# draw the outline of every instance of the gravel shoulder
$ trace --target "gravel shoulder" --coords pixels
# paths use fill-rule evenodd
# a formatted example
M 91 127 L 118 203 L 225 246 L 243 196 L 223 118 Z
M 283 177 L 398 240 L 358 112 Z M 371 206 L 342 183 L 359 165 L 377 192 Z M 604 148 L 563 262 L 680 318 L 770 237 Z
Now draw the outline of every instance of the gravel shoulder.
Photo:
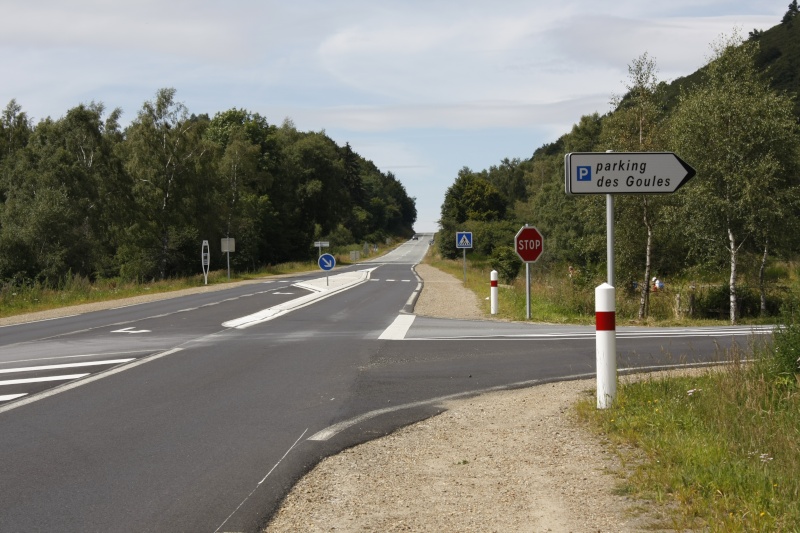
M 272 533 L 287 532 L 550 532 L 656 532 L 658 517 L 629 498 L 615 494 L 615 486 L 622 480 L 620 461 L 607 445 L 575 421 L 573 405 L 582 398 L 594 399 L 594 380 L 543 384 L 526 389 L 492 393 L 469 399 L 447 402 L 441 414 L 323 460 L 296 484 L 265 531 Z M 415 307 L 415 314 L 446 318 L 485 319 L 477 298 L 452 276 L 424 264 L 415 268 L 425 285 Z

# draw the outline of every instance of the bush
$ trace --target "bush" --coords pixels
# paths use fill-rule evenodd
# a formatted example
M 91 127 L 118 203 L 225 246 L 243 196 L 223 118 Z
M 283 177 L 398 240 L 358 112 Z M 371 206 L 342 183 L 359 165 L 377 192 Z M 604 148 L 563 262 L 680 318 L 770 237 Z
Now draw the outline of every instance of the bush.
M 511 284 L 517 277 L 522 266 L 522 262 L 511 246 L 499 246 L 494 249 L 490 259 L 490 264 L 492 268 L 498 272 L 499 279 L 505 284 Z

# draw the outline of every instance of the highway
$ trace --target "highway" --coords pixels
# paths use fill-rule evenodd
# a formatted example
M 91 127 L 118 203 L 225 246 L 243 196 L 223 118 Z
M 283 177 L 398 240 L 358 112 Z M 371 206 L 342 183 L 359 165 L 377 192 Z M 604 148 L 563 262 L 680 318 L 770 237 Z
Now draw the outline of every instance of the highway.
M 220 532 L 259 531 L 295 481 L 324 457 L 438 413 L 442 399 L 592 374 L 595 365 L 593 328 L 424 318 L 407 314 L 421 283 L 412 269 L 426 253 L 428 238 L 406 243 L 377 262 L 279 280 L 58 319 L 0 328 L 0 486 L 0 531 L 153 531 Z M 746 347 L 755 331 L 748 328 L 618 328 L 618 362 L 621 369 L 713 361 L 722 348 L 737 342 Z

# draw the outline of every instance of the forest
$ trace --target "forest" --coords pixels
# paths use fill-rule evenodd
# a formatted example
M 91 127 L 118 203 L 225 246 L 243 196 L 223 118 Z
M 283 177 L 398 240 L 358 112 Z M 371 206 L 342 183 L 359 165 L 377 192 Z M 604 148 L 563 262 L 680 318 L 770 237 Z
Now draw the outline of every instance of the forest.
M 478 172 L 464 167 L 448 189 L 441 209 L 439 250 L 444 257 L 456 258 L 455 243 L 448 237 L 458 231 L 473 231 L 475 253 L 487 257 L 512 279 L 520 266 L 513 249 L 513 237 L 525 222 L 538 228 L 544 237 L 544 253 L 536 265 L 541 271 L 580 272 L 580 279 L 588 285 L 604 281 L 606 264 L 605 195 L 568 196 L 565 192 L 564 155 L 573 152 L 674 152 L 698 171 L 695 177 L 682 189 L 671 195 L 615 195 L 615 250 L 617 287 L 639 297 L 639 319 L 648 316 L 652 277 L 683 284 L 712 286 L 718 312 L 724 311 L 733 324 L 742 316 L 773 315 L 794 298 L 785 283 L 800 247 L 798 220 L 800 212 L 800 164 L 797 93 L 800 82 L 800 26 L 795 1 L 781 23 L 766 31 L 754 30 L 746 39 L 735 33 L 712 43 L 713 56 L 697 73 L 668 83 L 658 78 L 657 60 L 644 53 L 629 63 L 624 95 L 611 97 L 612 112 L 581 117 L 568 134 L 537 149 L 529 160 L 505 159 L 498 165 Z
M 313 241 L 323 239 L 340 246 L 356 243 L 377 243 L 391 237 L 410 237 L 417 216 L 415 202 L 392 173 L 384 173 L 346 144 L 340 147 L 323 132 L 299 132 L 288 119 L 277 127 L 258 114 L 237 108 L 198 117 L 177 100 L 175 88 L 158 89 L 153 100 L 145 102 L 127 128 L 120 127 L 121 109 L 108 112 L 102 103 L 80 104 L 55 121 L 49 117 L 33 124 L 16 99 L 10 102 L 0 116 L 0 283 L 9 286 L 37 284 L 54 287 L 70 277 L 148 281 L 199 273 L 201 242 L 208 239 L 211 247 L 211 269 L 223 268 L 225 257 L 218 251 L 221 237 L 235 238 L 235 253 L 230 255 L 231 266 L 239 271 L 254 271 L 266 265 L 314 257 Z

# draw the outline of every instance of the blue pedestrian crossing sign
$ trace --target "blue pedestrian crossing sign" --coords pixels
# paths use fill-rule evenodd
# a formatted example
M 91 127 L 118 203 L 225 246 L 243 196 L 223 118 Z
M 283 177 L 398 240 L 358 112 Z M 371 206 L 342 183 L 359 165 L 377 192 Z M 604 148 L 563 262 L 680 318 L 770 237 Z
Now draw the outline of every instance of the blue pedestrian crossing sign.
M 456 249 L 471 249 L 473 246 L 473 241 L 472 232 L 456 232 Z
M 334 256 L 328 253 L 321 255 L 318 260 L 318 264 L 320 268 L 324 271 L 328 271 L 332 269 L 335 265 L 336 261 Z

